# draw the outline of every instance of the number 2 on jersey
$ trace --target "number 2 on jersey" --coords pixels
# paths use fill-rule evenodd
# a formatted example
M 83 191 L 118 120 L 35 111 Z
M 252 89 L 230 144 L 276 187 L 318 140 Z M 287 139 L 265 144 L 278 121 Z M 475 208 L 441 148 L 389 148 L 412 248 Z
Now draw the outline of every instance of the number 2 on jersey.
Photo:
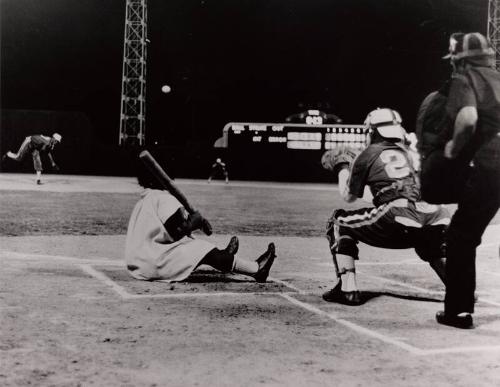
M 405 177 L 409 175 L 411 171 L 406 158 L 404 154 L 400 151 L 392 149 L 388 149 L 383 151 L 380 155 L 380 158 L 385 165 L 385 170 L 387 174 L 390 178 L 401 178 Z

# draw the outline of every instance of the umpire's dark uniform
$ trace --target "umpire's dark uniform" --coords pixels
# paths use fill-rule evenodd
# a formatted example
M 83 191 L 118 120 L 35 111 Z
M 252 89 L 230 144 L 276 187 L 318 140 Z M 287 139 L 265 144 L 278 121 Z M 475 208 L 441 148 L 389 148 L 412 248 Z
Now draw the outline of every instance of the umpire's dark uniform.
M 493 59 L 492 51 L 485 38 L 476 32 L 471 34 L 458 34 L 456 44 L 451 51 L 451 59 L 457 70 L 452 79 L 446 109 L 448 116 L 454 121 L 463 107 L 475 108 L 478 117 L 474 133 L 466 146 L 451 156 L 458 156 L 470 146 L 474 151 L 472 171 L 458 200 L 458 207 L 453 217 L 446 236 L 447 247 L 445 313 L 438 313 L 437 320 L 441 323 L 467 328 L 472 327 L 472 319 L 469 315 L 467 320 L 456 318 L 460 313 L 474 313 L 474 295 L 476 284 L 475 262 L 477 246 L 481 243 L 481 237 L 500 206 L 500 73 L 492 67 Z M 459 139 L 456 132 L 453 139 L 456 144 Z

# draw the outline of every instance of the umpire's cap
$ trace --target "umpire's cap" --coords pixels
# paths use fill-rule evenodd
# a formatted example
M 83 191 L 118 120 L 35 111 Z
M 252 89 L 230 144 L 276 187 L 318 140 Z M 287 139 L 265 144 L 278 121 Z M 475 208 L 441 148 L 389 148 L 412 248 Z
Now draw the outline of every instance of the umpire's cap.
M 479 32 L 475 32 L 473 33 L 454 33 L 450 36 L 449 53 L 442 59 L 450 59 L 454 61 L 466 58 L 486 56 L 494 56 L 495 52 L 489 40 Z
M 55 140 L 60 143 L 62 139 L 62 136 L 60 134 L 56 133 L 55 132 L 52 136 L 54 140 Z

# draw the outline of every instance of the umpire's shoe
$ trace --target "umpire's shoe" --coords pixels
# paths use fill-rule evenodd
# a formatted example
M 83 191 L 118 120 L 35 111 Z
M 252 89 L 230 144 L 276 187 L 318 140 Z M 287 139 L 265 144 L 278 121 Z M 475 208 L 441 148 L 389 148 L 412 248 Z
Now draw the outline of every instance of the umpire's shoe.
M 239 248 L 239 241 L 237 236 L 233 236 L 225 249 L 226 252 L 234 256 L 237 252 Z
M 436 320 L 439 324 L 446 325 L 458 328 L 465 329 L 470 329 L 474 328 L 473 320 L 472 315 L 468 313 L 464 313 L 457 315 L 452 314 L 448 314 L 442 311 L 436 312 Z
M 335 287 L 328 291 L 323 294 L 322 297 L 325 301 L 330 302 L 338 303 L 351 306 L 357 306 L 363 304 L 359 291 L 351 291 L 347 292 L 341 290 L 342 283 L 340 279 Z
M 257 272 L 254 276 L 256 282 L 263 283 L 267 280 L 271 266 L 273 265 L 274 260 L 276 257 L 275 251 L 275 247 L 274 243 L 270 243 L 266 252 L 257 259 L 258 267 L 259 267 Z

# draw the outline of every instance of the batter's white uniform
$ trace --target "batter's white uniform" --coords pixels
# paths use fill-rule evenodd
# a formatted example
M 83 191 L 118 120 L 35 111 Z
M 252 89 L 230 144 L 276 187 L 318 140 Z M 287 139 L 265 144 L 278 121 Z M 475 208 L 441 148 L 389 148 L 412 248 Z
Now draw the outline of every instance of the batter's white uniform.
M 126 239 L 125 254 L 126 264 L 130 274 L 137 279 L 146 280 L 158 279 L 174 281 L 180 281 L 188 277 L 207 253 L 217 246 L 205 241 L 186 236 L 175 242 L 165 229 L 164 224 L 179 208 L 183 207 L 178 200 L 166 191 L 146 189 L 141 193 L 141 198 L 134 208 L 130 218 Z

